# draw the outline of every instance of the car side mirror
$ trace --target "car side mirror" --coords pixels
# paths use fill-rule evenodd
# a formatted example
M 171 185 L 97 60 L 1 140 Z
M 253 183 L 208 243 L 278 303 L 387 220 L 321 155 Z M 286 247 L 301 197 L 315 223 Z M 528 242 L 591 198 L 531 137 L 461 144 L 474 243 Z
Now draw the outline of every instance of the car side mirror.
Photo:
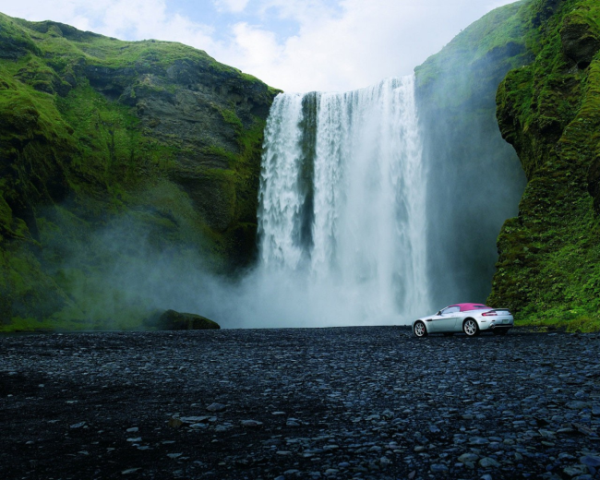
M 436 315 L 438 315 L 438 316 L 442 314 L 441 310 L 440 312 L 439 310 Z

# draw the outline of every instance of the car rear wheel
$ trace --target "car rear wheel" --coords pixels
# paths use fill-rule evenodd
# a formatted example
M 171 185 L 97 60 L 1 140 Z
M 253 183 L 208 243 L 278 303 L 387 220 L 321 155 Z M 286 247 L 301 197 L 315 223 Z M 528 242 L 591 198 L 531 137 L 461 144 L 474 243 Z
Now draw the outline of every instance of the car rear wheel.
M 463 331 L 466 335 L 471 337 L 479 334 L 479 329 L 478 325 L 476 321 L 472 319 L 467 319 L 463 324 Z
M 493 333 L 493 335 L 498 335 L 503 336 L 507 334 L 508 333 L 508 329 L 504 328 L 496 328 L 492 331 Z
M 419 337 L 423 337 L 427 336 L 427 332 L 426 327 L 424 323 L 420 321 L 419 321 L 415 323 L 414 328 L 414 332 L 415 336 Z

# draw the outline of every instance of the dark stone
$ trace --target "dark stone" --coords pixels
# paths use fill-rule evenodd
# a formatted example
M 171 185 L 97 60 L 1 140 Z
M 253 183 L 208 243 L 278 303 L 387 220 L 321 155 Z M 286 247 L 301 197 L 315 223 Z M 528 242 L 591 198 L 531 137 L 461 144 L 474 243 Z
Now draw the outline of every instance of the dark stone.
M 212 329 L 220 329 L 220 326 L 215 322 L 205 317 L 196 314 L 188 313 L 180 313 L 173 310 L 168 310 L 161 313 L 156 313 L 149 318 L 144 322 L 145 326 L 154 327 L 160 330 L 189 330 Z
M 537 8 L 537 12 L 532 20 L 532 24 L 536 27 L 538 27 L 548 20 L 558 9 L 560 5 L 564 0 L 542 0 Z
M 593 203 L 594 209 L 597 214 L 600 214 L 600 158 L 596 158 L 591 164 L 588 171 L 587 184 L 588 182 L 588 191 L 594 200 Z
M 571 60 L 576 63 L 578 67 L 583 69 L 588 67 L 594 57 L 600 48 L 600 38 L 591 31 L 589 25 L 578 23 L 571 23 L 564 26 L 561 31 L 561 39 L 564 55 Z

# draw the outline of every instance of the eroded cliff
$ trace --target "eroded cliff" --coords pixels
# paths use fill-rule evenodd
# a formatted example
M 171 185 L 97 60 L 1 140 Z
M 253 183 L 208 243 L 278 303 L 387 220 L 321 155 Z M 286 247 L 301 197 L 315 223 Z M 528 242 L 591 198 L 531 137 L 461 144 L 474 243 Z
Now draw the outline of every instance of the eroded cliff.
M 6 329 L 48 325 L 68 328 L 80 326 L 96 327 L 108 318 L 117 329 L 124 322 L 139 321 L 153 305 L 154 286 L 185 283 L 182 278 L 196 267 L 208 271 L 230 271 L 252 262 L 255 246 L 257 197 L 263 129 L 270 105 L 277 92 L 257 79 L 219 63 L 201 51 L 180 44 L 154 41 L 124 42 L 53 22 L 33 23 L 0 15 L 0 324 Z M 146 269 L 150 255 L 169 264 L 171 269 Z M 128 292 L 120 282 L 141 284 L 135 292 Z
M 590 328 L 599 323 L 600 295 L 600 221 L 599 217 L 600 193 L 600 6 L 596 0 L 540 0 L 533 3 L 527 42 L 535 58 L 530 64 L 512 70 L 501 84 L 498 93 L 498 120 L 503 136 L 517 151 L 528 180 L 517 217 L 507 221 L 499 237 L 499 257 L 490 302 L 510 307 L 523 319 L 547 321 L 570 321 L 572 327 Z

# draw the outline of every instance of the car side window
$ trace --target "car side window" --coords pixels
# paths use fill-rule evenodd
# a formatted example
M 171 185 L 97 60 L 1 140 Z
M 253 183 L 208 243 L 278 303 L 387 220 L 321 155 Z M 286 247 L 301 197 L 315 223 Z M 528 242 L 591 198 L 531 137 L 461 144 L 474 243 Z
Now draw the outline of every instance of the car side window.
M 460 308 L 456 306 L 452 307 L 448 307 L 446 308 L 441 311 L 442 315 L 445 315 L 459 312 L 460 310 Z

